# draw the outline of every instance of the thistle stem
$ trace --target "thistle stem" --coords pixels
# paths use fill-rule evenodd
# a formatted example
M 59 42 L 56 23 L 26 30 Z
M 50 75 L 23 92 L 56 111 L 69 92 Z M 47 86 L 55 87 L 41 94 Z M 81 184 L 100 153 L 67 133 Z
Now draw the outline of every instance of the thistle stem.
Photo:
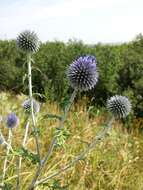
M 55 135 L 52 140 L 46 155 L 43 160 L 42 159 L 41 165 L 39 165 L 37 169 L 34 177 L 31 184 L 30 185 L 28 189 L 28 190 L 32 190 L 34 186 L 34 185 L 36 182 L 41 173 L 42 170 L 46 164 L 50 157 L 54 149 L 55 143 L 56 145 L 57 138 Z M 64 113 L 60 121 L 59 128 L 60 129 L 62 129 L 64 127 L 64 123 L 67 117 L 67 115 L 72 104 L 77 94 L 77 90 L 74 90 L 72 94 L 68 104 L 65 108 Z
M 61 173 L 66 171 L 77 163 L 77 162 L 85 157 L 85 155 L 87 155 L 91 149 L 95 148 L 95 147 L 105 136 L 109 130 L 112 126 L 112 121 L 113 123 L 114 118 L 111 118 L 111 119 L 108 123 L 106 127 L 104 127 L 104 128 L 93 140 L 86 149 L 82 151 L 79 155 L 74 158 L 76 159 L 71 160 L 65 167 L 54 173 L 49 176 L 46 177 L 38 181 L 34 184 L 34 188 L 35 187 L 39 185 L 48 181 L 48 180 L 61 174 Z
M 13 130 L 9 129 L 8 139 L 7 142 L 8 140 L 7 147 L 6 156 L 4 162 L 3 170 L 2 181 L 2 185 L 4 185 L 5 176 L 6 176 L 7 165 L 9 153 L 11 149 L 12 137 L 12 131 Z
M 31 65 L 31 54 L 28 54 L 27 57 L 28 68 L 28 72 L 29 88 L 29 95 L 31 107 L 31 112 L 32 124 L 35 140 L 36 144 L 37 154 L 39 158 L 39 166 L 41 163 L 40 154 L 40 150 L 38 137 L 36 124 L 34 112 L 33 107 L 33 103 L 32 88 L 32 80 Z
M 8 141 L 7 143 L 1 131 L 0 129 L 0 137 L 3 142 L 2 144 L 6 146 L 6 147 L 10 147 L 8 148 L 13 152 L 14 152 L 12 147 L 9 143 L 8 145 Z
M 19 190 L 20 188 L 20 178 L 21 168 L 22 162 L 22 158 L 20 155 L 17 165 L 17 179 L 16 190 Z M 23 141 L 22 146 L 25 147 L 28 135 L 29 125 L 29 120 L 28 120 L 25 127 L 25 132 Z

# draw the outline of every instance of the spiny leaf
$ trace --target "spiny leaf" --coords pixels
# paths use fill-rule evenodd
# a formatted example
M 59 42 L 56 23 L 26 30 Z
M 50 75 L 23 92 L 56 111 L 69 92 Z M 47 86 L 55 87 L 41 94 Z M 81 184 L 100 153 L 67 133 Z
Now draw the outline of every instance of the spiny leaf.
M 39 159 L 38 155 L 31 152 L 27 149 L 23 147 L 19 149 L 20 150 L 15 151 L 16 155 L 20 156 L 26 159 L 34 164 L 39 163 L 40 160 Z

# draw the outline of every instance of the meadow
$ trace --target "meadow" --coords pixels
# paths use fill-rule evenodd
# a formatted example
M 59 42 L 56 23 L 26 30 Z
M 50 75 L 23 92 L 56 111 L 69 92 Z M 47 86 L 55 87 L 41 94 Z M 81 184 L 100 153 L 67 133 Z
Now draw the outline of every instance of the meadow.
M 142 107 L 143 103 L 142 84 L 143 79 L 142 71 L 143 59 L 142 55 L 143 39 L 143 35 L 138 35 L 132 42 L 114 45 L 98 44 L 95 46 L 86 45 L 81 42 L 74 42 L 70 41 L 66 44 L 59 42 L 51 42 L 41 43 L 37 35 L 33 31 L 25 30 L 19 34 L 16 40 L 6 41 L 0 41 L 0 116 L 0 153 L 1 157 L 0 166 L 1 172 L 0 181 L 1 179 L 0 188 L 4 190 L 103 190 L 143 190 L 143 163 L 142 159 L 143 153 L 143 137 L 143 114 Z
M 40 190 L 82 190 L 143 190 L 143 134 L 139 128 L 142 125 L 140 120 L 136 121 L 132 124 L 132 128 L 129 132 L 121 121 L 115 121 L 113 126 L 103 141 L 99 143 L 96 147 L 73 167 L 57 176 L 48 180 L 44 185 L 40 185 L 35 189 Z M 81 151 L 88 146 L 91 141 L 103 127 L 108 117 L 107 112 L 102 112 L 98 110 L 91 114 L 91 110 L 87 108 L 87 104 L 83 97 L 80 101 L 76 102 L 71 108 L 64 126 L 65 130 L 65 136 L 64 143 L 56 147 L 43 172 L 42 178 L 50 175 L 54 172 L 61 168 L 72 159 Z M 26 96 L 22 94 L 16 95 L 11 93 L 1 92 L 0 97 L 1 101 L 0 112 L 2 116 L 5 116 L 12 111 L 16 113 L 20 119 L 19 127 L 13 129 L 13 135 L 12 146 L 16 151 L 20 148 L 24 133 L 24 129 L 26 124 L 26 116 L 21 105 L 26 98 Z M 40 141 L 40 149 L 42 156 L 47 151 L 56 127 L 59 121 L 55 118 L 51 119 L 45 117 L 41 120 L 43 114 L 51 113 L 60 115 L 62 111 L 58 104 L 49 102 L 41 103 L 41 108 L 37 118 L 37 126 L 39 131 Z M 22 163 L 22 174 L 21 189 L 26 190 L 29 183 L 30 183 L 36 167 L 36 162 L 34 165 L 32 160 L 25 156 Z M 8 160 L 7 175 L 5 181 L 7 185 L 7 189 L 16 189 L 12 187 L 16 182 L 16 163 L 17 157 L 10 153 Z M 33 154 L 35 150 L 34 138 L 31 132 L 28 139 L 27 146 Z M 3 164 L 6 153 L 5 147 L 1 144 L 0 149 L 1 160 L 0 163 L 0 170 L 3 171 Z M 8 134 L 8 130 L 5 126 L 4 122 L 0 122 L 0 128 L 6 139 Z

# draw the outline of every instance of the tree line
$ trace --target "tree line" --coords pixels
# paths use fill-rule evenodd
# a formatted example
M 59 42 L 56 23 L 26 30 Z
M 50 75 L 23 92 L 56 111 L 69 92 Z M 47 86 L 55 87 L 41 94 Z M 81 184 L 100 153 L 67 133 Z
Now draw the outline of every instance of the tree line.
M 91 102 L 97 106 L 102 106 L 106 104 L 106 100 L 111 96 L 117 94 L 126 95 L 131 99 L 133 107 L 134 114 L 138 116 L 143 116 L 143 37 L 140 33 L 133 41 L 127 43 L 117 44 L 105 44 L 87 45 L 80 41 L 71 41 L 71 39 L 68 43 L 58 42 L 60 41 L 42 43 L 39 50 L 34 57 L 32 72 L 33 84 L 33 91 L 38 94 L 42 94 L 41 99 L 43 100 L 47 99 L 51 101 L 60 101 L 66 98 L 72 90 L 69 86 L 66 77 L 66 71 L 69 65 L 78 57 L 82 55 L 90 54 L 95 56 L 97 60 L 97 66 L 99 73 L 99 80 L 95 88 L 88 92 L 84 92 L 83 94 L 87 96 Z M 25 61 L 25 57 L 23 53 L 18 51 L 14 40 L 0 40 L 0 91 L 12 91 L 15 93 L 23 93 L 28 94 L 27 83 L 27 72 Z

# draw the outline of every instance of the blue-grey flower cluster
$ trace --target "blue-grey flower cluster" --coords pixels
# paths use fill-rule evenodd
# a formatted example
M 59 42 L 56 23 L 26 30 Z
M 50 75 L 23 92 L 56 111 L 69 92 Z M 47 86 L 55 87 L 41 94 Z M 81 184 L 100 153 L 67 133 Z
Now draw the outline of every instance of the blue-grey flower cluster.
M 67 76 L 70 84 L 72 88 L 76 89 L 80 91 L 86 91 L 92 89 L 96 84 L 98 80 L 98 74 L 96 66 L 96 58 L 94 56 L 90 55 L 84 55 L 86 56 L 82 56 L 75 60 L 69 67 L 67 71 Z
M 28 99 L 24 101 L 22 105 L 26 113 L 30 113 L 31 107 L 31 103 L 30 99 Z M 34 113 L 38 113 L 40 110 L 40 106 L 39 102 L 34 99 L 33 100 L 33 109 Z
M 17 38 L 17 42 L 16 40 L 18 48 L 24 52 L 29 53 L 34 53 L 38 51 L 40 43 L 39 44 L 39 40 L 35 32 L 27 30 L 26 30 L 22 32 L 21 32 Z
M 19 122 L 19 118 L 17 117 L 15 113 L 10 113 L 6 118 L 6 126 L 9 128 L 13 128 L 18 126 Z
M 131 104 L 127 97 L 119 95 L 116 95 L 112 97 L 107 101 L 107 109 L 112 113 L 115 118 L 123 118 L 125 117 L 130 113 L 131 109 Z

